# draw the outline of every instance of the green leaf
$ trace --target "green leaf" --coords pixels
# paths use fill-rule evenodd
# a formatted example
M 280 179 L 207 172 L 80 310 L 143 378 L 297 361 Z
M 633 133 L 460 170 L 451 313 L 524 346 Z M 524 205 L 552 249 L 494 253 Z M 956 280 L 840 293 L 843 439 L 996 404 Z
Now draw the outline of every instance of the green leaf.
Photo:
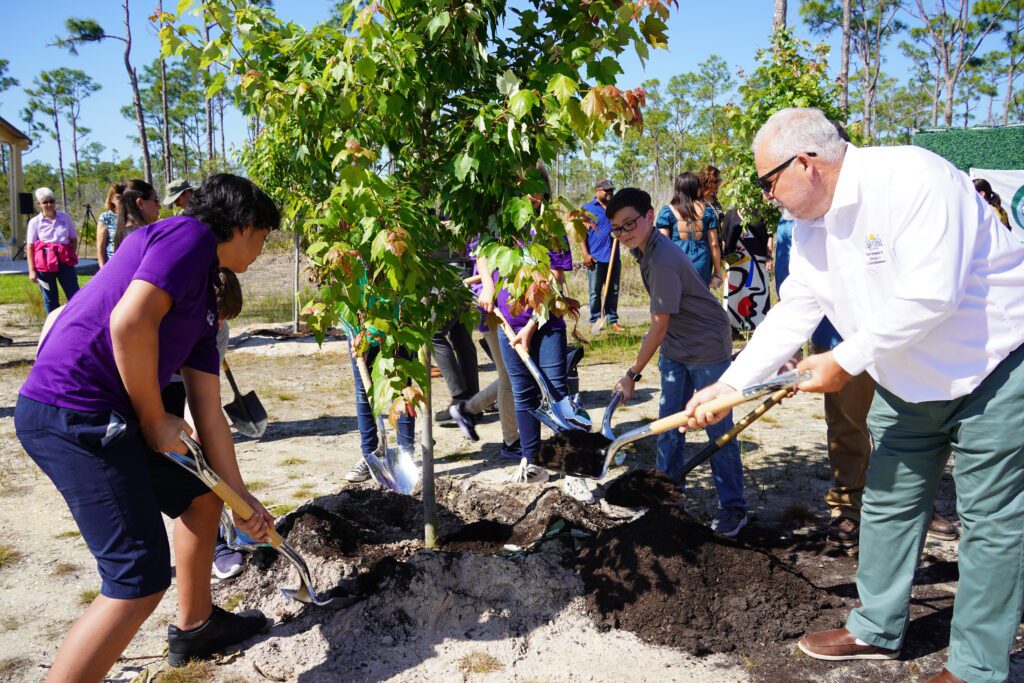
M 179 0 L 176 11 L 178 16 L 180 17 L 191 7 L 193 0 Z
M 468 175 L 479 167 L 479 162 L 467 152 L 457 157 L 455 165 L 455 172 L 457 179 L 461 182 L 465 180 Z
M 206 89 L 205 97 L 209 99 L 223 89 L 226 79 L 226 75 L 224 72 L 218 71 L 213 76 L 210 83 Z
M 449 26 L 451 18 L 448 11 L 443 11 L 433 17 L 428 24 L 428 34 L 433 39 L 438 32 Z
M 376 64 L 370 57 L 363 57 L 357 61 L 354 67 L 356 74 L 368 80 L 372 80 L 376 77 L 377 69 Z
M 517 230 L 520 230 L 530 221 L 534 214 L 533 206 L 529 199 L 524 197 L 517 197 L 506 201 L 505 210 L 507 216 Z
M 539 98 L 533 90 L 520 90 L 511 96 L 509 101 L 509 105 L 512 115 L 518 118 L 522 118 L 527 115 L 534 106 L 539 103 Z
M 519 86 L 519 80 L 510 69 L 507 70 L 501 75 L 497 77 L 497 86 L 502 95 L 506 96 L 510 96 L 518 90 Z
M 564 74 L 556 74 L 549 82 L 547 89 L 548 93 L 553 95 L 563 104 L 574 97 L 578 90 L 576 83 Z

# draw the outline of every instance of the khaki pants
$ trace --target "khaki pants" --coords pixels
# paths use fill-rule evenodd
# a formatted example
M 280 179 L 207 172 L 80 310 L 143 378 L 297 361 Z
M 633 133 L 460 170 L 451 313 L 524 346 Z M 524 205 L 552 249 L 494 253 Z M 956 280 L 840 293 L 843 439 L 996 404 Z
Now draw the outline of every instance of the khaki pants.
M 505 444 L 511 444 L 519 438 L 515 414 L 515 405 L 510 382 L 500 351 L 498 339 L 498 331 L 494 329 L 482 333 L 491 351 L 499 378 L 466 401 L 467 409 L 471 412 L 478 414 L 482 413 L 484 409 L 497 402 L 503 438 Z
M 833 518 L 841 516 L 859 521 L 867 470 L 872 450 L 872 444 L 867 425 L 867 417 L 875 391 L 875 382 L 866 372 L 852 378 L 840 392 L 824 394 L 824 404 L 827 433 L 828 457 L 830 462 L 834 485 L 824 497 Z M 828 350 L 814 346 L 814 353 L 822 353 Z

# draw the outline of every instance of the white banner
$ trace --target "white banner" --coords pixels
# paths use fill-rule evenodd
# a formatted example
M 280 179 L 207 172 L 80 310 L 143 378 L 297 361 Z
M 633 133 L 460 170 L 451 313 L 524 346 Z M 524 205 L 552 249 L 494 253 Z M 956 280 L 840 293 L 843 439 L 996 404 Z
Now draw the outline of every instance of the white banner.
M 1010 226 L 1018 237 L 1024 238 L 1024 170 L 993 170 L 970 168 L 969 175 L 972 180 L 980 178 L 987 180 L 990 184 L 994 192 L 1000 196 L 1002 205 L 1006 211 L 1010 221 Z

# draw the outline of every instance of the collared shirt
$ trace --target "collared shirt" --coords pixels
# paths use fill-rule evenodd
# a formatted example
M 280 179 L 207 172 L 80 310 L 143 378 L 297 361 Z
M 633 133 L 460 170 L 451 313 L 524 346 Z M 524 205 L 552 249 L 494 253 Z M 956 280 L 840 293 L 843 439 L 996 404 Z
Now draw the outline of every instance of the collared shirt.
M 66 212 L 56 211 L 53 220 L 40 213 L 33 217 L 28 223 L 25 243 L 32 244 L 37 241 L 47 243 L 69 244 L 70 240 L 78 237 L 77 232 L 71 218 Z
M 639 263 L 643 283 L 650 296 L 650 313 L 655 314 L 669 314 L 668 330 L 661 346 L 661 353 L 678 364 L 711 365 L 727 362 L 731 355 L 731 334 L 727 314 L 719 302 L 713 296 L 689 259 L 670 239 L 654 228 L 644 250 L 634 249 L 632 253 Z
M 604 207 L 595 198 L 582 207 L 585 211 L 592 213 L 597 220 L 596 224 L 588 222 L 588 228 L 586 236 L 586 242 L 588 250 L 595 260 L 601 263 L 608 263 L 611 259 L 612 235 L 611 236 L 612 225 L 606 214 Z
M 781 289 L 781 297 L 722 380 L 736 389 L 774 374 L 826 315 L 844 339 L 834 350 L 836 362 L 853 376 L 865 370 L 883 387 L 908 402 L 954 399 L 969 394 L 1001 361 L 1024 342 L 1024 247 L 1005 230 L 962 172 L 933 153 L 916 147 L 859 148 L 849 145 L 830 209 L 820 220 L 795 222 L 789 277 Z

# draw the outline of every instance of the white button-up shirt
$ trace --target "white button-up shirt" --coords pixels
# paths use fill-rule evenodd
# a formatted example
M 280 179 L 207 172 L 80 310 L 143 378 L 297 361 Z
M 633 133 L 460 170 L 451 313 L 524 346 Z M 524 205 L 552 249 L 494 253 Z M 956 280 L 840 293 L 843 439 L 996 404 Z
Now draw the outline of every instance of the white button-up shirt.
M 810 335 L 825 314 L 845 340 L 834 349 L 836 362 L 853 376 L 866 370 L 880 385 L 907 402 L 954 399 L 970 393 L 1009 354 L 1024 342 L 1024 247 L 998 221 L 988 205 L 977 194 L 966 175 L 935 154 L 917 147 L 858 148 L 848 145 L 830 211 L 816 221 L 797 220 L 794 226 L 789 279 L 781 287 L 779 304 L 771 310 L 722 380 L 736 389 L 771 376 Z

